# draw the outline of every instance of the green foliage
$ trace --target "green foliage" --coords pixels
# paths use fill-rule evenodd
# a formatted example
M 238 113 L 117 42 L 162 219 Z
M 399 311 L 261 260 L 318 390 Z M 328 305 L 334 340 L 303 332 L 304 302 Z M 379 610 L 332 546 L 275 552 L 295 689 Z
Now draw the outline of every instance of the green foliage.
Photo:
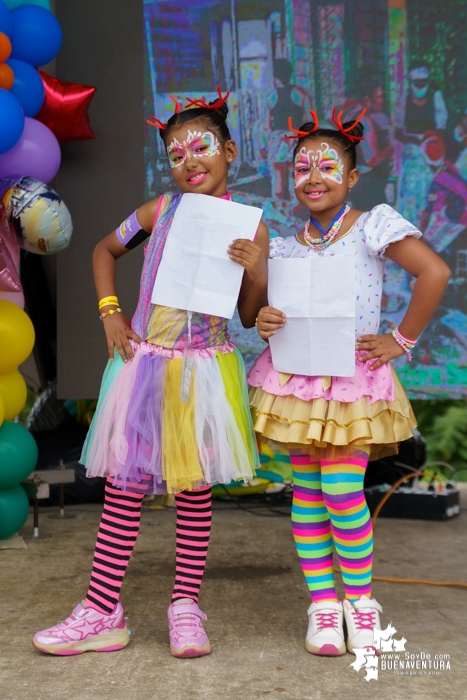
M 444 461 L 449 463 L 456 469 L 467 467 L 467 402 L 461 400 L 455 401 L 434 401 L 414 401 L 413 406 L 419 425 L 419 429 L 427 442 L 427 462 Z M 462 481 L 467 480 L 467 471 L 458 473 L 455 478 Z
M 443 414 L 439 415 L 434 419 L 431 432 L 427 437 L 427 445 L 429 452 L 437 455 L 440 460 L 451 461 L 459 457 L 462 461 L 467 461 L 467 407 L 451 406 Z

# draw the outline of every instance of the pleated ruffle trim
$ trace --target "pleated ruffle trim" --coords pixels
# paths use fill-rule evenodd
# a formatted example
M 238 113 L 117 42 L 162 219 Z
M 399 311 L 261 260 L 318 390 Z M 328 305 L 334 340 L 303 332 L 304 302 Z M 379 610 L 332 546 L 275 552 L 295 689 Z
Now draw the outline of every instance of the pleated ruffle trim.
M 376 459 L 393 454 L 397 454 L 399 443 L 411 437 L 413 428 L 417 425 L 410 403 L 396 374 L 391 367 L 395 390 L 395 400 L 390 402 L 381 399 L 371 403 L 369 398 L 363 397 L 351 403 L 347 403 L 319 398 L 309 401 L 305 401 L 293 395 L 285 396 L 277 396 L 266 392 L 260 387 L 250 389 L 250 399 L 254 428 L 260 436 L 260 442 L 265 439 L 275 447 L 291 449 L 295 446 L 308 445 L 312 454 L 324 452 L 331 457 L 345 456 L 356 447 L 366 445 L 370 446 L 370 459 Z

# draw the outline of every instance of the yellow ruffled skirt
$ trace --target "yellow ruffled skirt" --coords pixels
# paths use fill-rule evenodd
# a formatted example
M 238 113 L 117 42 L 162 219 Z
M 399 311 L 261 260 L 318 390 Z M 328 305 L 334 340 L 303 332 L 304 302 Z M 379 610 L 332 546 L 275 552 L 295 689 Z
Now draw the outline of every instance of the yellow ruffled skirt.
M 319 397 L 306 401 L 292 394 L 281 396 L 266 392 L 260 387 L 250 387 L 250 403 L 255 431 L 259 434 L 260 440 L 266 440 L 276 447 L 288 449 L 308 445 L 311 455 L 325 452 L 328 457 L 344 457 L 356 447 L 365 445 L 370 447 L 370 461 L 389 455 L 398 454 L 398 443 L 411 437 L 413 428 L 417 425 L 410 403 L 394 369 L 390 367 L 395 390 L 395 400 L 389 401 L 380 399 L 371 403 L 367 396 L 348 403 Z

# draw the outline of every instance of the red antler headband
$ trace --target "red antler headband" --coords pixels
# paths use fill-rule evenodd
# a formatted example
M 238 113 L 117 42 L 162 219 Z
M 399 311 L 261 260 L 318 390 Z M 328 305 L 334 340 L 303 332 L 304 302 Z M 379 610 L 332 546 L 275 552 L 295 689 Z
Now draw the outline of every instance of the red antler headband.
M 146 122 L 151 126 L 153 126 L 163 130 L 167 129 L 167 124 L 161 122 L 157 117 L 151 116 Z M 180 102 L 171 94 L 169 96 L 172 101 L 173 101 L 175 105 L 175 109 L 174 114 L 182 112 L 182 106 Z
M 360 114 L 351 126 L 344 128 L 342 121 L 343 110 L 340 111 L 336 119 L 336 107 L 334 107 L 332 114 L 332 121 L 337 127 L 340 132 L 346 136 L 353 142 L 364 140 L 364 136 L 357 136 L 350 133 L 357 125 L 359 123 L 366 112 L 366 107 Z M 303 131 L 294 128 L 292 124 L 292 117 L 289 116 L 288 121 L 288 128 L 293 133 L 284 137 L 289 139 L 293 138 L 303 138 L 318 130 L 318 118 L 314 110 L 310 110 L 310 111 L 314 124 L 313 128 L 309 131 Z
M 360 114 L 351 126 L 344 128 L 342 121 L 343 110 L 340 111 L 336 118 L 336 112 L 337 108 L 334 106 L 332 114 L 332 120 L 334 124 L 338 127 L 339 131 L 349 138 L 352 142 L 364 140 L 364 136 L 359 136 L 353 135 L 349 133 L 355 128 L 362 118 L 366 112 L 366 108 L 364 108 Z
M 187 103 L 185 109 L 192 107 L 198 107 L 205 108 L 213 110 L 219 109 L 226 101 L 230 94 L 229 90 L 223 98 L 222 94 L 221 89 L 218 85 L 216 88 L 217 89 L 218 97 L 217 101 L 212 104 L 208 104 L 205 100 L 201 99 L 192 100 L 191 98 L 186 97 Z
M 226 101 L 230 95 L 230 91 L 227 92 L 225 96 L 222 96 L 221 88 L 217 85 L 218 100 L 212 104 L 208 104 L 202 99 L 198 99 L 194 100 L 188 97 L 186 99 L 188 103 L 185 107 L 185 109 L 192 107 L 199 107 L 214 110 L 219 109 Z M 167 124 L 161 122 L 157 117 L 152 116 L 147 121 L 148 124 L 163 130 L 167 129 Z M 182 112 L 182 105 L 173 95 L 169 95 L 170 99 L 175 103 L 175 114 Z
M 310 114 L 314 123 L 313 128 L 309 131 L 303 131 L 295 129 L 292 124 L 292 118 L 290 115 L 288 118 L 288 129 L 293 133 L 289 135 L 285 135 L 285 138 L 299 138 L 307 136 L 315 131 L 319 129 L 319 123 L 317 115 L 314 110 L 310 110 Z

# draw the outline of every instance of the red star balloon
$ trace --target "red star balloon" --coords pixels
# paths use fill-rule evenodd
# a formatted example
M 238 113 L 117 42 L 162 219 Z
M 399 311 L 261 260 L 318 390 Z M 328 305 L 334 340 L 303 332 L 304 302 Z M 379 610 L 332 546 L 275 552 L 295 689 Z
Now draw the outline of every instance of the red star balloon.
M 97 87 L 88 86 L 61 81 L 39 70 L 45 89 L 45 99 L 41 110 L 36 114 L 35 119 L 45 124 L 55 135 L 59 142 L 89 139 L 96 139 L 95 135 L 91 127 L 87 110 Z

